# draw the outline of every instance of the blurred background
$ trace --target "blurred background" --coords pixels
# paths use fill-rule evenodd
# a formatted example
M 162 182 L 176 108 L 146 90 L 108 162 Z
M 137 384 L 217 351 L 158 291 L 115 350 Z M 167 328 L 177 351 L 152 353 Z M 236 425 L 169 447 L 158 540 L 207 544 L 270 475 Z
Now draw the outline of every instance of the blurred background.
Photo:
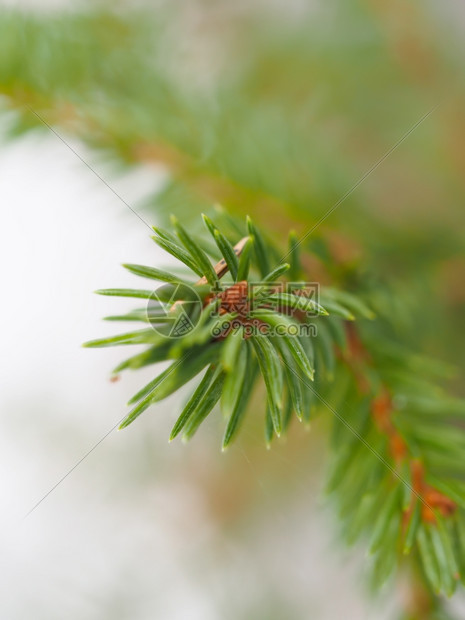
M 235 446 L 221 454 L 222 419 L 212 416 L 190 444 L 166 442 L 184 396 L 176 395 L 153 408 L 128 430 L 110 432 L 126 413 L 125 401 L 154 373 L 149 367 L 110 383 L 110 371 L 124 356 L 124 350 L 83 350 L 81 342 L 116 331 L 99 319 L 127 302 L 93 296 L 95 288 L 134 286 L 134 278 L 120 267 L 121 263 L 167 264 L 145 225 L 124 202 L 150 224 L 165 222 L 172 211 L 194 228 L 200 212 L 219 202 L 235 215 L 250 213 L 282 248 L 289 228 L 305 233 L 377 163 L 381 162 L 308 239 L 307 247 L 317 254 L 329 247 L 344 265 L 366 269 L 366 278 L 378 280 L 398 316 L 399 337 L 414 348 L 454 364 L 458 369 L 449 389 L 462 396 L 464 313 L 465 90 L 463 85 L 465 6 L 460 0 L 419 2 L 381 1 L 191 1 L 96 5 L 61 2 L 3 2 L 0 6 L 0 173 L 3 354 L 0 359 L 0 468 L 2 500 L 0 547 L 0 614 L 2 618 L 139 619 L 380 619 L 397 618 L 408 597 L 402 579 L 374 596 L 365 584 L 368 561 L 364 549 L 344 549 L 339 539 L 337 518 L 323 493 L 329 419 L 317 419 L 309 432 L 295 425 L 286 440 L 264 449 L 260 395 Z M 100 440 L 94 451 L 24 520 L 24 515 Z M 459 596 L 452 604 L 463 613 Z

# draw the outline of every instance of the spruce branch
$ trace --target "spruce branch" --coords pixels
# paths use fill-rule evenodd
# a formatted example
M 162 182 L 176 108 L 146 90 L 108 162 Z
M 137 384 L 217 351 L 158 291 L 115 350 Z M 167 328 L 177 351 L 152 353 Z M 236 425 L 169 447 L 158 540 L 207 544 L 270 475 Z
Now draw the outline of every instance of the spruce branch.
M 465 435 L 460 425 L 465 418 L 465 402 L 449 397 L 433 382 L 444 372 L 440 365 L 408 352 L 393 342 L 384 325 L 390 317 L 375 317 L 368 294 L 365 298 L 335 287 L 322 286 L 316 302 L 306 281 L 292 282 L 285 276 L 304 273 L 293 234 L 289 235 L 289 264 L 278 264 L 279 253 L 249 218 L 242 239 L 221 231 L 208 216 L 204 216 L 205 226 L 223 257 L 214 265 L 205 244 L 189 234 L 174 220 L 174 234 L 157 228 L 154 240 L 201 279 L 181 278 L 154 267 L 125 265 L 136 275 L 163 283 L 157 290 L 106 289 L 98 293 L 147 299 L 148 306 L 116 319 L 149 323 L 151 327 L 87 343 L 90 347 L 145 343 L 147 350 L 128 359 L 116 369 L 137 368 L 171 359 L 172 364 L 130 399 L 134 406 L 120 427 L 127 427 L 142 413 L 195 377 L 202 377 L 174 425 L 169 439 L 190 439 L 219 402 L 227 420 L 222 446 L 225 450 L 238 435 L 253 390 L 263 384 L 267 399 L 263 410 L 265 442 L 269 446 L 273 438 L 286 432 L 293 416 L 304 422 L 324 411 L 334 413 L 332 462 L 327 491 L 335 496 L 349 544 L 360 538 L 367 540 L 373 565 L 372 580 L 378 588 L 399 565 L 410 563 L 418 568 L 433 596 L 444 593 L 450 596 L 464 577 L 465 541 L 465 472 L 462 455 L 465 449 Z M 422 368 L 422 375 L 411 378 L 413 368 Z

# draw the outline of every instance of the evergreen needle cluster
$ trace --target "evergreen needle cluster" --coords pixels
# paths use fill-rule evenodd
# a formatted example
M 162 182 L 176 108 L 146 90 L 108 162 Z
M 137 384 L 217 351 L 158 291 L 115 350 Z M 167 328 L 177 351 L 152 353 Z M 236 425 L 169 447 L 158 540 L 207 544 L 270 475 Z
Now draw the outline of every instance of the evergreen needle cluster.
M 294 233 L 290 233 L 285 263 L 279 260 L 279 252 L 249 219 L 243 228 L 236 223 L 233 235 L 221 232 L 207 215 L 202 216 L 213 243 L 195 239 L 173 218 L 174 232 L 156 228 L 153 240 L 187 268 L 183 278 L 151 266 L 125 265 L 135 275 L 165 283 L 155 291 L 157 303 L 152 305 L 153 289 L 103 289 L 98 294 L 146 299 L 148 305 L 123 316 L 109 316 L 109 320 L 145 322 L 143 329 L 86 343 L 88 347 L 146 344 L 146 349 L 121 363 L 114 372 L 170 361 L 170 365 L 139 391 L 129 402 L 134 405 L 120 427 L 129 426 L 139 415 L 195 377 L 201 377 L 175 423 L 169 439 L 181 434 L 189 440 L 219 402 L 226 421 L 223 449 L 236 437 L 254 389 L 266 389 L 266 404 L 263 409 L 266 443 L 285 432 L 294 416 L 305 423 L 322 411 L 334 417 L 332 466 L 327 489 L 335 494 L 348 543 L 366 537 L 373 562 L 372 580 L 376 587 L 383 583 L 402 559 L 408 556 L 435 593 L 452 594 L 465 573 L 465 461 L 465 435 L 459 424 L 465 420 L 465 402 L 448 397 L 434 382 L 448 372 L 448 367 L 414 354 L 393 343 L 385 317 L 374 317 L 369 291 L 363 297 L 332 287 L 321 287 L 318 302 L 310 296 L 308 282 L 293 279 L 304 274 Z M 187 314 L 190 328 L 176 337 L 158 330 L 168 319 L 174 323 Z M 186 308 L 186 290 L 195 290 L 201 301 Z M 312 325 L 317 329 L 303 334 L 298 329 Z

